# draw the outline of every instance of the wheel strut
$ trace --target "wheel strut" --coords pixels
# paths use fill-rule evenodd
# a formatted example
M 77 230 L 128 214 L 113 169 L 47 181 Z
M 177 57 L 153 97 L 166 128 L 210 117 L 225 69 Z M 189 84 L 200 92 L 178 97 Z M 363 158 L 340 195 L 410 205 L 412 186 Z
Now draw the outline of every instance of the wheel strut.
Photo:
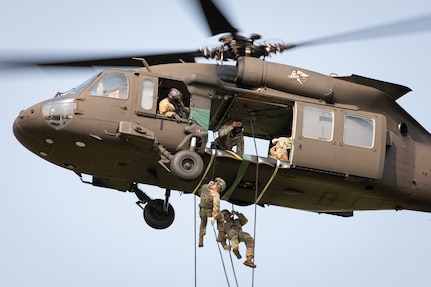
M 143 204 L 151 202 L 152 200 L 149 196 L 140 189 L 139 188 L 136 182 L 133 182 L 130 187 L 129 191 L 135 193 L 139 200 L 135 203 L 142 209 L 144 209 L 142 206 Z
M 169 202 L 169 198 L 171 194 L 171 190 L 166 188 L 165 196 L 165 200 L 159 199 L 152 199 L 139 188 L 136 183 L 132 183 L 129 191 L 135 193 L 139 200 L 135 203 L 144 211 L 144 218 L 147 224 L 156 229 L 162 229 L 166 228 L 170 226 L 174 220 L 174 211 L 172 206 Z M 147 204 L 146 207 L 142 205 Z
M 166 189 L 165 196 L 165 202 L 164 200 L 163 210 L 164 212 L 168 212 L 169 203 L 169 199 L 171 194 L 171 190 L 170 189 Z

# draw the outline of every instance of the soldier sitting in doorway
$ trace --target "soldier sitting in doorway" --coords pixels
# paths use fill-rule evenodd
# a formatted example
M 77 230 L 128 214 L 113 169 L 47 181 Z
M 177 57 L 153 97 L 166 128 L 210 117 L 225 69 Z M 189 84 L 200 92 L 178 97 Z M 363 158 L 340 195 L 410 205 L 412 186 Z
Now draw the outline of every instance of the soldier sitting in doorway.
M 190 109 L 183 104 L 182 99 L 182 94 L 179 90 L 175 88 L 171 88 L 171 89 L 167 97 L 161 101 L 160 100 L 159 107 L 159 113 L 164 116 L 173 117 L 177 119 L 184 118 L 188 118 L 190 113 Z
M 270 150 L 269 154 L 269 158 L 275 159 L 278 160 L 288 161 L 288 152 L 291 148 L 292 142 L 291 137 L 278 137 L 280 138 L 276 138 L 272 139 L 272 143 L 273 145 Z
M 218 136 L 212 144 L 212 148 L 227 150 L 232 150 L 236 146 L 237 153 L 244 153 L 244 141 L 243 126 L 242 122 L 238 121 L 232 121 L 234 122 L 223 125 L 218 131 Z

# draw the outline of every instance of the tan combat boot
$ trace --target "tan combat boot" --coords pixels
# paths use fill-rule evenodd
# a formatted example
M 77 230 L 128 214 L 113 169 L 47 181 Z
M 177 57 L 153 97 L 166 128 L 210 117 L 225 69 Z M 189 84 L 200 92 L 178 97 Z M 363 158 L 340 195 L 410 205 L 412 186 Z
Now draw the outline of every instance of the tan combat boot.
M 235 254 L 238 259 L 241 259 L 242 257 L 238 249 L 233 249 L 233 253 Z
M 251 255 L 249 255 L 248 254 L 247 259 L 248 260 L 244 261 L 244 265 L 248 266 L 252 268 L 256 268 L 256 266 L 253 262 L 253 260 L 252 262 L 253 256 Z

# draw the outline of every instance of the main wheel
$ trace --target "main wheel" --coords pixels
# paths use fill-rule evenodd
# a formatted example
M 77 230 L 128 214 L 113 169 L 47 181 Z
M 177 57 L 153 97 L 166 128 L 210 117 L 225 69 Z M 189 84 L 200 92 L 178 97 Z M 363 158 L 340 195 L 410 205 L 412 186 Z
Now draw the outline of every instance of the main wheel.
M 203 161 L 199 154 L 195 152 L 188 150 L 181 150 L 175 154 L 170 164 L 170 168 L 173 174 L 183 180 L 190 181 L 197 179 L 201 175 L 203 171 L 204 165 Z
M 171 204 L 168 204 L 168 209 L 165 213 L 163 210 L 164 201 L 161 199 L 156 199 L 151 203 L 147 203 L 144 209 L 143 215 L 144 219 L 149 226 L 156 229 L 164 229 L 170 226 L 173 222 L 175 217 L 175 213 L 173 208 Z

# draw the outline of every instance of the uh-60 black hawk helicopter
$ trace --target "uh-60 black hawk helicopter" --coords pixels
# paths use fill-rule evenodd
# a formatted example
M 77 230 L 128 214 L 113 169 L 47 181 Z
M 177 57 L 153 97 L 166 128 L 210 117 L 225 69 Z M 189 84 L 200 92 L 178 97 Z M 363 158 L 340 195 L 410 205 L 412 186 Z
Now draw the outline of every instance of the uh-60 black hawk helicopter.
M 13 125 L 14 134 L 21 144 L 41 158 L 72 171 L 81 177 L 81 181 L 98 186 L 136 193 L 144 213 L 144 218 L 151 227 L 159 229 L 167 228 L 174 221 L 174 211 L 168 200 L 172 189 L 194 194 L 201 184 L 210 180 L 215 175 L 225 179 L 227 187 L 221 198 L 236 204 L 273 205 L 350 217 L 354 210 L 393 210 L 404 209 L 431 212 L 431 136 L 423 127 L 396 103 L 397 99 L 410 91 L 408 87 L 355 75 L 343 77 L 325 75 L 297 67 L 266 61 L 266 57 L 292 48 L 332 41 L 332 37 L 291 45 L 280 43 L 258 43 L 259 35 L 244 37 L 230 23 L 212 1 L 195 1 L 202 9 L 213 35 L 223 34 L 220 47 L 187 52 L 132 57 L 25 63 L 58 66 L 144 66 L 133 70 L 107 69 L 79 86 L 20 112 Z M 215 131 L 222 125 L 235 120 L 243 121 L 245 135 L 261 139 L 288 138 L 291 142 L 287 159 L 275 159 L 267 157 L 270 145 L 257 156 L 210 148 L 207 131 Z M 175 88 L 183 94 L 183 101 L 190 109 L 189 118 L 169 117 L 159 114 L 158 103 L 168 95 L 171 88 Z M 137 184 L 153 185 L 166 189 L 165 199 L 151 199 Z M 216 59 L 207 63 L 195 63 L 197 57 Z M 92 180 L 85 180 L 84 175 L 92 176 Z

